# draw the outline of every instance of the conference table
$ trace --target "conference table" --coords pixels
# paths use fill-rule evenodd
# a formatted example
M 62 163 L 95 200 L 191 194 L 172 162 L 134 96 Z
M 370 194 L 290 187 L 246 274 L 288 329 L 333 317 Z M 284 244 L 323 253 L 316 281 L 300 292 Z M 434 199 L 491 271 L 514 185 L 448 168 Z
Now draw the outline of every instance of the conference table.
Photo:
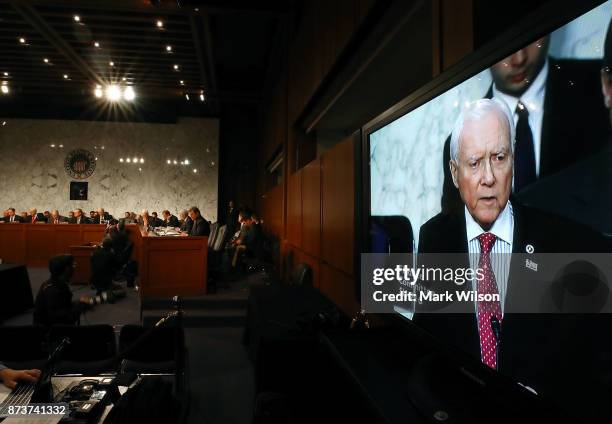
M 145 231 L 137 224 L 130 224 L 125 227 L 134 246 L 131 258 L 138 262 L 140 298 L 201 295 L 206 293 L 208 237 L 165 236 Z M 100 243 L 105 235 L 105 225 L 93 224 L 5 224 L 0 224 L 0 258 L 3 263 L 23 264 L 32 267 L 47 267 L 50 257 L 61 254 L 68 254 L 76 249 L 82 257 L 84 252 L 93 251 L 92 246 Z M 82 284 L 84 278 L 82 270 L 76 274 Z M 87 258 L 79 257 L 77 263 L 81 263 Z

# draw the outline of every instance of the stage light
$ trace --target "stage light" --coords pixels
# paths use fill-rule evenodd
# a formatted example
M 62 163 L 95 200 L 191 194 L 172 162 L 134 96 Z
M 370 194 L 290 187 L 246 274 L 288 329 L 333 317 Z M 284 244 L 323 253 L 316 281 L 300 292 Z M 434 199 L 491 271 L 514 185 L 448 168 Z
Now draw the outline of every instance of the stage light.
M 9 92 L 9 87 L 6 85 L 2 85 L 0 88 L 1 92 L 4 94 L 8 94 Z
M 78 15 L 74 15 L 74 17 L 73 17 L 75 22 L 80 22 L 80 16 Z
M 172 47 L 171 45 L 167 45 L 166 47 L 166 51 L 170 53 L 172 52 Z
M 120 99 L 121 97 L 121 92 L 118 86 L 116 85 L 109 85 L 106 90 L 106 96 L 108 100 L 112 101 L 116 101 Z
M 157 20 L 156 25 L 159 28 L 163 28 L 163 21 L 159 20 Z
M 130 101 L 134 100 L 135 96 L 135 93 L 132 87 L 130 86 L 129 86 L 125 88 L 124 93 L 124 99 L 128 101 Z
M 103 91 L 101 87 L 101 86 L 97 85 L 94 91 L 94 93 L 97 98 L 101 98 L 103 95 Z

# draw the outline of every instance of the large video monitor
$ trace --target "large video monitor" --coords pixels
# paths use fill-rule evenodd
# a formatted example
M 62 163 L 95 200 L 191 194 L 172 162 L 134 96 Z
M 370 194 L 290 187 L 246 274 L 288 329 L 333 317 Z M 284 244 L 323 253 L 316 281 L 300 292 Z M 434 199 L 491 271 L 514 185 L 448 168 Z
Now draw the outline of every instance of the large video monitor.
M 461 285 L 475 292 L 459 309 L 447 308 L 452 301 L 437 306 L 430 296 L 437 289 L 406 283 L 407 291 L 417 294 L 394 303 L 391 310 L 396 316 L 412 321 L 442 340 L 472 354 L 486 364 L 547 396 L 565 399 L 557 391 L 571 383 L 589 385 L 589 399 L 593 404 L 611 392 L 612 338 L 606 329 L 612 322 L 609 287 L 612 227 L 612 147 L 611 139 L 612 81 L 612 0 L 593 9 L 552 32 L 535 37 L 519 49 L 450 88 L 406 110 L 404 115 L 375 123 L 364 134 L 369 163 L 365 178 L 369 211 L 365 248 L 370 254 L 411 255 L 408 259 L 386 259 L 376 256 L 362 259 L 362 304 L 366 311 L 378 312 L 371 298 L 392 279 L 398 284 L 420 281 L 414 271 L 442 263 L 452 271 L 444 287 Z M 479 277 L 456 273 L 462 264 L 481 271 Z M 409 274 L 394 274 L 396 263 L 407 265 L 411 268 Z M 363 282 L 372 279 L 373 291 L 364 290 Z M 584 400 L 587 396 L 575 392 L 575 398 Z

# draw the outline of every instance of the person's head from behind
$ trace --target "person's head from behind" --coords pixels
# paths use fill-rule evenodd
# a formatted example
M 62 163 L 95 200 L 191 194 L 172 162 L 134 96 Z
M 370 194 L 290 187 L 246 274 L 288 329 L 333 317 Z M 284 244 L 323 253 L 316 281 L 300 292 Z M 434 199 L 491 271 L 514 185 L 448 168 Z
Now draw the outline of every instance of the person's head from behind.
M 49 271 L 51 275 L 51 280 L 54 282 L 59 282 L 68 283 L 73 273 L 74 265 L 74 261 L 73 256 L 69 255 L 59 255 L 52 257 L 49 261 Z
M 612 19 L 608 26 L 604 46 L 603 68 L 601 70 L 601 84 L 605 107 L 609 109 L 610 113 L 610 121 L 612 127 Z
M 244 209 L 239 212 L 239 222 L 242 224 L 248 224 L 252 222 L 252 214 L 248 209 Z
M 191 219 L 195 221 L 200 215 L 200 211 L 198 207 L 194 206 L 193 206 L 188 210 L 188 214 Z
M 455 124 L 451 135 L 450 150 L 451 159 L 449 164 L 454 184 L 458 189 L 464 203 L 474 220 L 486 231 L 491 227 L 508 202 L 512 187 L 513 172 L 514 132 L 513 120 L 510 110 L 503 101 L 496 99 L 479 99 L 463 109 Z
M 536 78 L 543 67 L 547 58 L 550 41 L 550 36 L 544 36 L 493 65 L 490 69 L 496 88 L 502 92 L 519 98 L 529 87 Z

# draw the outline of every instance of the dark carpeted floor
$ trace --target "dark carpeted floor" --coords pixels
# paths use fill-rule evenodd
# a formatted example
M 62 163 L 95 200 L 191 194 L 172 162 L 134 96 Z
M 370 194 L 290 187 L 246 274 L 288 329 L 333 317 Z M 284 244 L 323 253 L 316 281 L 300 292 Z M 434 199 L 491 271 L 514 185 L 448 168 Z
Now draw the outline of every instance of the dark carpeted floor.
M 227 325 L 207 326 L 203 324 L 195 326 L 190 324 L 185 330 L 189 362 L 189 379 L 191 390 L 191 404 L 188 423 L 227 424 L 246 424 L 251 422 L 254 393 L 253 367 L 242 344 L 243 325 L 236 325 L 236 320 L 230 320 Z M 123 324 L 140 324 L 140 300 L 136 291 L 128 289 L 126 297 L 113 304 L 98 305 L 81 317 L 81 325 L 100 324 L 111 324 L 119 331 Z M 249 286 L 262 283 L 263 275 L 252 275 L 247 278 L 240 279 L 231 283 L 229 287 L 220 288 L 218 294 L 210 295 L 210 300 L 218 300 L 242 298 L 247 299 Z M 43 268 L 29 268 L 28 271 L 34 296 L 48 275 L 48 271 Z M 28 325 L 32 323 L 32 310 L 5 321 L 2 325 Z M 84 294 L 91 295 L 95 292 L 86 286 L 72 286 L 75 298 Z M 231 310 L 235 312 L 235 301 Z

